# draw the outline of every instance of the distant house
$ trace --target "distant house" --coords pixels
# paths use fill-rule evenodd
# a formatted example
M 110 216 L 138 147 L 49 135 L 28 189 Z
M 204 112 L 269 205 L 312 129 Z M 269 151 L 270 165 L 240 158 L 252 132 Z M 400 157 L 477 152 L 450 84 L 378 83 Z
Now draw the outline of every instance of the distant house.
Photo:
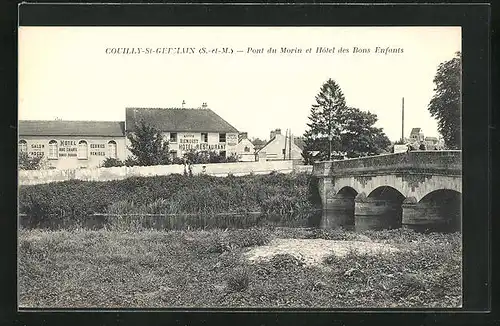
M 302 150 L 295 142 L 291 142 L 291 147 L 290 145 L 289 138 L 282 134 L 281 133 L 281 129 L 276 129 L 270 132 L 270 139 L 257 153 L 260 157 L 265 153 L 266 160 L 286 160 L 290 159 L 296 161 L 302 161 Z
M 294 142 L 301 150 L 302 151 L 304 150 L 305 146 L 305 142 L 303 138 L 299 137 L 294 137 Z
M 253 143 L 248 139 L 248 134 L 245 132 L 241 132 L 239 135 L 239 141 L 237 146 L 236 147 L 236 152 L 238 156 L 239 161 L 255 161 L 256 159 L 255 151 L 255 147 Z
M 410 133 L 410 142 L 414 143 L 416 142 L 421 143 L 419 142 L 424 141 L 424 134 L 421 128 L 412 128 L 411 132 Z
M 422 144 L 424 145 L 426 150 L 440 150 L 444 149 L 444 143 L 441 138 L 435 137 L 431 137 L 429 136 L 425 137 L 423 132 L 421 128 L 412 128 L 409 139 L 405 139 L 407 145 L 411 146 L 413 149 L 417 149 L 421 148 Z
M 259 138 L 256 138 L 251 141 L 254 146 L 255 152 L 257 152 L 264 147 L 267 143 L 268 142 L 264 140 L 260 140 Z

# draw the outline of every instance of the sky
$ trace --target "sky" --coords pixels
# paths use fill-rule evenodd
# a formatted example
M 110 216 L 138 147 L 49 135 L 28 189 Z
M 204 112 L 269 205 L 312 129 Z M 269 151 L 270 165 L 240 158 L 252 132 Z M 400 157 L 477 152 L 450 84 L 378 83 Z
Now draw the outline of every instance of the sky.
M 125 121 L 125 107 L 176 107 L 197 108 L 205 101 L 208 107 L 250 138 L 269 139 L 269 132 L 279 127 L 284 133 L 288 128 L 296 136 L 303 135 L 311 108 L 323 83 L 330 78 L 336 81 L 344 93 L 347 105 L 371 112 L 378 116 L 377 126 L 382 128 L 393 142 L 401 137 L 401 105 L 404 96 L 405 121 L 404 130 L 407 138 L 412 127 L 421 127 L 426 136 L 438 136 L 436 120 L 430 116 L 427 106 L 434 93 L 433 79 L 439 64 L 453 58 L 456 52 L 461 50 L 461 27 L 19 27 L 19 120 L 80 120 Z M 317 47 L 335 49 L 334 53 L 317 53 Z M 119 49 L 128 48 L 129 54 L 111 53 Z M 282 48 L 302 50 L 281 53 Z M 234 53 L 221 53 L 222 48 L 227 48 Z M 266 53 L 270 47 L 276 49 L 276 53 Z M 340 47 L 347 49 L 349 53 L 339 53 Z M 355 53 L 354 48 L 370 50 Z M 177 48 L 185 49 L 183 53 L 176 53 Z M 216 48 L 218 53 L 208 52 Z M 204 47 L 207 53 L 200 53 Z

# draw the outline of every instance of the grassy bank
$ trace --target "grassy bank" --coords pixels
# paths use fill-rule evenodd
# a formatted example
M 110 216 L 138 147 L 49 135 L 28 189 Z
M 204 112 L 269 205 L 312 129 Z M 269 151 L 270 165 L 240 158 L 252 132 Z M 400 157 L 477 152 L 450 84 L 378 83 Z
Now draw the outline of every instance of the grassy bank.
M 27 214 L 31 224 L 38 225 L 49 219 L 73 222 L 83 222 L 94 213 L 105 213 L 113 215 L 134 214 L 194 214 L 205 215 L 259 212 L 265 215 L 302 215 L 307 214 L 310 210 L 321 205 L 314 177 L 307 174 L 272 174 L 270 175 L 252 175 L 237 177 L 232 176 L 226 177 L 172 175 L 151 177 L 136 177 L 123 180 L 101 182 L 73 181 L 26 186 L 21 186 L 19 192 L 19 205 L 20 213 Z
M 343 231 L 317 231 L 306 229 L 269 228 L 226 231 L 146 231 L 135 233 L 130 232 L 77 230 L 61 231 L 21 230 L 19 238 L 19 278 L 20 306 L 28 307 L 221 307 L 456 307 L 461 305 L 461 238 L 459 234 L 420 234 L 404 230 L 399 230 L 358 233 Z M 330 255 L 318 266 L 309 266 L 288 254 L 277 255 L 269 261 L 250 263 L 242 256 L 250 249 L 268 244 L 275 238 L 350 240 L 389 244 L 400 250 L 394 253 L 369 255 L 352 251 L 343 257 Z

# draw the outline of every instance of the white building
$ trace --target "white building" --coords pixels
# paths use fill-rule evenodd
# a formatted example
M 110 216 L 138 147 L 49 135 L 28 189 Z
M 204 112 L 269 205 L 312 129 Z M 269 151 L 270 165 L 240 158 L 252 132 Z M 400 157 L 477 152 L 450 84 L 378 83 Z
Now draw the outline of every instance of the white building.
M 244 161 L 246 162 L 251 161 L 255 161 L 256 159 L 255 147 L 252 142 L 248 139 L 248 135 L 246 132 L 242 132 L 239 137 L 239 141 L 237 146 L 236 149 L 239 161 Z
M 276 129 L 270 133 L 270 141 L 256 153 L 261 156 L 265 154 L 266 160 L 286 160 L 303 161 L 302 151 L 298 145 L 294 141 L 290 141 L 290 137 L 285 135 L 281 134 L 281 129 Z
M 237 155 L 238 135 L 237 129 L 235 128 L 207 107 L 203 106 L 202 108 L 126 108 L 125 133 L 134 132 L 137 125 L 142 121 L 149 125 L 151 125 L 162 132 L 164 136 L 169 142 L 169 149 L 173 157 L 180 157 L 185 153 L 192 150 L 199 151 L 214 151 L 223 156 L 228 157 L 232 155 Z

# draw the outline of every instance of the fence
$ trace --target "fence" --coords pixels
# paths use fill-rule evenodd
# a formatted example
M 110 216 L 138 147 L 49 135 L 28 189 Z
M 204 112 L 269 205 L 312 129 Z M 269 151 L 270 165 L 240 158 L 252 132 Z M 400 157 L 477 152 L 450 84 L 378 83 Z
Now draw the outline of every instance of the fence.
M 183 165 L 164 165 L 160 166 L 145 166 L 123 167 L 99 168 L 64 170 L 29 170 L 31 171 L 20 170 L 18 174 L 18 181 L 19 185 L 31 185 L 72 180 L 95 181 L 100 181 L 121 180 L 129 177 L 144 176 L 151 176 L 189 173 L 188 168 Z M 190 167 L 193 174 L 204 174 L 223 177 L 231 174 L 235 176 L 254 174 L 268 174 L 274 171 L 282 173 L 290 173 L 294 171 L 293 161 L 282 160 L 284 161 L 268 161 L 225 163 L 197 164 Z M 296 166 L 295 169 L 301 169 Z

